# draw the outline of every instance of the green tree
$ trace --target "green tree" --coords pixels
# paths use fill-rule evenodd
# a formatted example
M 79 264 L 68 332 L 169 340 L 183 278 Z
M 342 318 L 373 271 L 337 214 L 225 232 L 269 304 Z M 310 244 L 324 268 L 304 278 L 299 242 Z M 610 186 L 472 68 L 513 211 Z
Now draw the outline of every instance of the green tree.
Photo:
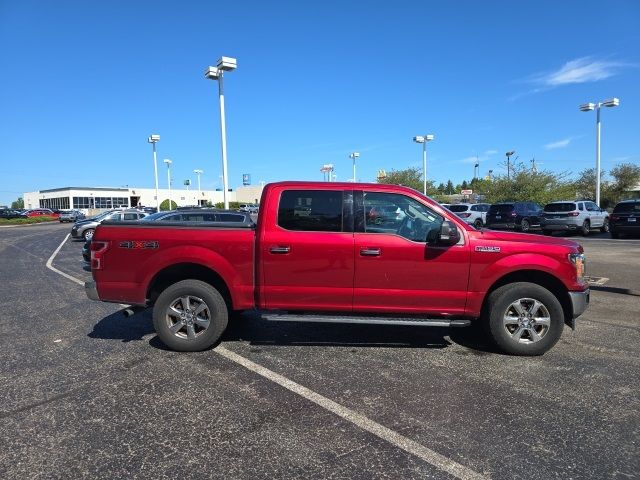
M 621 200 L 637 187 L 640 185 L 640 166 L 628 163 L 617 164 L 609 173 L 613 180 L 608 186 L 607 191 L 608 200 L 610 200 L 615 203 Z
M 586 199 L 595 200 L 596 173 L 595 168 L 590 168 L 582 171 L 574 183 L 576 191 L 576 195 L 578 199 Z M 605 179 L 605 171 L 601 170 L 601 189 L 607 189 L 607 183 Z
M 378 183 L 400 185 L 406 186 L 422 192 L 423 188 L 423 183 L 422 170 L 418 168 L 411 168 L 411 167 L 404 170 L 391 170 L 385 178 L 378 179 Z M 431 180 L 427 180 L 427 195 L 433 195 L 437 194 L 437 190 Z
M 22 197 L 19 197 L 16 201 L 12 202 L 11 207 L 11 208 L 16 209 L 24 209 L 24 201 Z
M 446 191 L 446 187 L 444 183 L 440 183 L 437 188 L 438 193 L 440 194 L 444 194 Z
M 481 188 L 486 189 L 485 196 L 485 201 L 492 203 L 504 201 L 533 201 L 543 205 L 552 201 L 567 199 L 574 199 L 576 195 L 576 184 L 568 179 L 568 172 L 556 173 L 548 171 L 542 171 L 534 172 L 522 163 L 511 165 L 511 174 L 509 179 L 506 175 L 496 176 L 489 184 L 483 183 Z
M 455 189 L 453 184 L 451 180 L 448 180 L 446 187 L 446 194 L 451 195 L 455 193 Z
M 464 190 L 468 189 L 468 184 L 466 180 L 463 180 L 463 181 L 461 185 L 461 189 L 466 189 Z
M 169 199 L 166 199 L 160 203 L 160 210 L 162 211 L 173 210 L 177 208 L 177 205 L 175 201 L 171 200 L 171 207 L 169 204 Z

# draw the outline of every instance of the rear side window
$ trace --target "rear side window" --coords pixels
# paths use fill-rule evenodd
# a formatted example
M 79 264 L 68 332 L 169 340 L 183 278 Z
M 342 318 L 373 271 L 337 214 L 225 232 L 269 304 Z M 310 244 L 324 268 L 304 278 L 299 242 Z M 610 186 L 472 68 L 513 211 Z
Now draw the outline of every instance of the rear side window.
M 640 213 L 640 202 L 630 202 L 626 203 L 620 203 L 615 206 L 613 213 Z
M 509 213 L 514 209 L 514 205 L 512 204 L 493 204 L 495 205 L 491 205 L 489 209 L 489 213 L 497 214 L 504 213 Z
M 546 212 L 567 212 L 576 210 L 576 203 L 566 202 L 568 203 L 552 203 L 545 205 L 544 210 Z
M 451 205 L 449 208 L 449 210 L 455 213 L 465 212 L 468 210 L 469 206 L 467 205 Z
M 220 213 L 221 214 L 217 214 L 219 221 L 228 222 L 242 222 L 245 220 L 245 216 L 236 214 Z
M 342 191 L 314 190 L 286 190 L 281 194 L 278 212 L 278 225 L 288 230 L 303 231 L 313 231 L 336 232 L 342 231 Z

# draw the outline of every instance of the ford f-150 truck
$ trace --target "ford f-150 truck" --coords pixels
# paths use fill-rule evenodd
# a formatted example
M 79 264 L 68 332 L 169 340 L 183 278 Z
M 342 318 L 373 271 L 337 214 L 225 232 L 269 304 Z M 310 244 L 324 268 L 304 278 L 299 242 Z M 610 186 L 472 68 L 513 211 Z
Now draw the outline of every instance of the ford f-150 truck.
M 92 281 L 84 285 L 89 299 L 153 307 L 153 321 L 158 336 L 168 347 L 181 351 L 199 351 L 216 344 L 226 328 L 230 311 L 259 310 L 264 319 L 275 320 L 456 327 L 480 322 L 496 346 L 505 353 L 517 355 L 541 355 L 559 340 L 565 323 L 575 329 L 575 320 L 587 307 L 590 293 L 584 275 L 585 261 L 582 247 L 574 241 L 526 234 L 477 229 L 413 189 L 394 185 L 325 182 L 280 182 L 264 187 L 257 224 L 201 224 L 173 222 L 103 222 L 96 230 L 91 247 Z

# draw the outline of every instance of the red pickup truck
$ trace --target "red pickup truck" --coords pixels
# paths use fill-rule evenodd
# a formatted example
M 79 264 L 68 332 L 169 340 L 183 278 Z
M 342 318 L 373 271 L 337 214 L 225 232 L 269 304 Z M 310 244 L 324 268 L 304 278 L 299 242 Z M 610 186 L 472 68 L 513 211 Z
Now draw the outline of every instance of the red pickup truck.
M 499 350 L 514 355 L 541 355 L 559 340 L 565 322 L 575 329 L 575 319 L 588 307 L 589 291 L 584 275 L 584 252 L 578 243 L 563 239 L 474 228 L 427 197 L 410 188 L 395 185 L 316 182 L 282 182 L 267 185 L 263 191 L 257 225 L 140 222 L 101 224 L 96 230 L 91 247 L 92 281 L 84 285 L 89 299 L 153 307 L 153 322 L 159 338 L 172 349 L 183 351 L 203 350 L 217 343 L 226 328 L 230 311 L 258 309 L 264 318 L 274 320 L 458 327 L 480 321 Z

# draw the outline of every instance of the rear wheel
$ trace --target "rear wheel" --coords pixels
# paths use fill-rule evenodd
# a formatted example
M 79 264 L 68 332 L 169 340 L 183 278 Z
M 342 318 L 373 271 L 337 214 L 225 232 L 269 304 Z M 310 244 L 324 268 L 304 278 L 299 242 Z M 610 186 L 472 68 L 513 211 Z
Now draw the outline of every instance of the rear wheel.
M 209 284 L 199 280 L 185 280 L 176 283 L 165 289 L 156 300 L 153 310 L 153 320 L 155 329 L 161 341 L 170 348 L 177 351 L 199 351 L 209 348 L 217 342 L 228 325 L 228 310 L 226 302 L 220 293 Z
M 581 230 L 581 234 L 584 236 L 588 236 L 590 232 L 590 224 L 589 220 L 585 220 L 582 225 Z
M 530 225 L 529 220 L 525 219 L 523 219 L 521 223 L 521 228 L 519 229 L 523 232 L 529 232 L 530 228 Z
M 475 220 L 473 226 L 477 229 L 481 229 L 483 227 L 483 223 L 481 219 L 479 218 Z
M 564 326 L 564 313 L 560 303 L 553 293 L 539 285 L 526 282 L 519 282 L 505 285 L 492 292 L 488 300 L 486 326 L 490 337 L 499 349 L 505 353 L 513 355 L 527 355 L 532 356 L 545 354 L 559 339 Z
M 605 219 L 601 228 L 600 229 L 602 233 L 606 233 L 609 232 L 609 220 L 607 219 Z
M 96 230 L 91 228 L 86 230 L 83 233 L 83 238 L 86 240 L 84 241 L 91 240 L 95 231 Z

